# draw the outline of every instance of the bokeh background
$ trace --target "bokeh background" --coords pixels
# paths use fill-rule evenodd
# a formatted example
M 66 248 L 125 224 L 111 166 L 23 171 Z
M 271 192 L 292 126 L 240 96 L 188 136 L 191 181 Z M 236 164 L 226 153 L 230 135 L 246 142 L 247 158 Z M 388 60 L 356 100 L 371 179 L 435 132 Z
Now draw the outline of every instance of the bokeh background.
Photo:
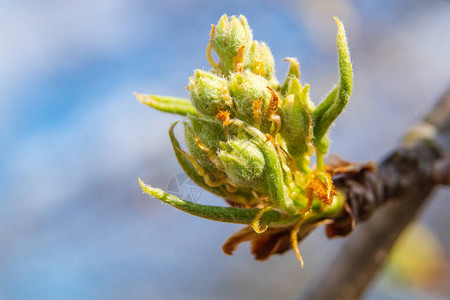
M 273 257 L 267 262 L 254 261 L 246 244 L 230 257 L 221 252 L 221 243 L 241 226 L 211 222 L 187 215 L 142 194 L 136 178 L 165 189 L 177 186 L 185 193 L 197 192 L 196 201 L 217 205 L 224 202 L 204 192 L 200 194 L 184 180 L 171 148 L 167 132 L 170 125 L 181 117 L 167 115 L 144 106 L 134 99 L 132 91 L 189 97 L 185 87 L 195 68 L 209 69 L 204 55 L 211 23 L 216 23 L 223 13 L 246 15 L 257 39 L 266 41 L 274 53 L 278 78 L 284 78 L 288 65 L 281 60 L 288 56 L 297 56 L 302 66 L 302 81 L 312 85 L 312 99 L 317 103 L 338 79 L 333 16 L 338 16 L 345 24 L 351 49 L 355 75 L 354 93 L 346 111 L 331 132 L 331 152 L 353 161 L 379 160 L 396 146 L 404 132 L 426 113 L 450 84 L 450 2 L 445 0 L 275 1 L 264 0 L 238 1 L 175 0 L 171 1 L 100 0 L 96 1 L 0 1 L 0 299 L 298 299 L 319 272 L 325 271 L 344 239 L 327 241 L 321 228 L 300 244 L 306 267 L 301 270 L 293 253 Z M 420 218 L 421 224 L 400 253 L 408 253 L 409 261 L 402 255 L 383 271 L 369 290 L 366 299 L 448 299 L 448 258 L 450 251 L 448 190 L 439 189 Z

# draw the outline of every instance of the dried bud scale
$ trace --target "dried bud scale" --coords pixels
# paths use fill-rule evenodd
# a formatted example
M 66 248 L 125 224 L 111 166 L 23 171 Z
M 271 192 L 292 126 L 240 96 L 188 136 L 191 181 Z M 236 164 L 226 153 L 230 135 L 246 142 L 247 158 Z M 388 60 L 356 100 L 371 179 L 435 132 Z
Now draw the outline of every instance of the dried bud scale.
M 297 244 L 297 239 L 319 224 L 330 223 L 335 215 L 342 211 L 344 202 L 335 189 L 329 173 L 324 170 L 323 157 L 328 149 L 327 132 L 332 123 L 343 110 L 351 94 L 353 79 L 351 62 L 343 25 L 335 18 L 338 28 L 338 48 L 340 79 L 338 85 L 316 108 L 309 98 L 309 85 L 302 85 L 300 81 L 300 66 L 296 58 L 287 58 L 290 64 L 288 75 L 281 87 L 274 73 L 274 61 L 271 51 L 265 43 L 253 40 L 252 32 L 245 17 L 228 17 L 223 15 L 216 26 L 212 26 L 206 53 L 213 70 L 211 72 L 196 70 L 189 80 L 190 101 L 178 98 L 135 94 L 140 101 L 159 110 L 187 116 L 189 121 L 184 123 L 187 152 L 183 150 L 173 133 L 173 124 L 169 133 L 177 159 L 188 176 L 201 187 L 225 199 L 235 207 L 216 207 L 191 203 L 141 183 L 145 192 L 177 208 L 198 216 L 218 221 L 251 225 L 257 235 L 251 235 L 247 230 L 245 240 L 240 231 L 228 240 L 224 251 L 229 254 L 241 241 L 252 240 L 261 248 L 268 246 L 260 242 L 259 235 L 272 235 L 276 232 L 290 231 L 288 235 L 279 235 L 279 238 L 289 238 L 300 260 Z M 310 167 L 311 157 L 316 152 L 317 158 L 317 167 Z M 214 61 L 210 51 L 216 52 L 219 62 Z

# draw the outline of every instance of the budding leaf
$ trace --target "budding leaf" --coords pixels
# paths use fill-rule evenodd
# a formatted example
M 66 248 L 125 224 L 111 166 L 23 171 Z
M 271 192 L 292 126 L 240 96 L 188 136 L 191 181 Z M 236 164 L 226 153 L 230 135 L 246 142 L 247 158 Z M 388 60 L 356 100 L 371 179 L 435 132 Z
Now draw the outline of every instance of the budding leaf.
M 207 219 L 223 222 L 239 224 L 251 224 L 257 215 L 262 210 L 257 208 L 250 209 L 230 207 L 212 206 L 193 203 L 179 198 L 173 195 L 167 193 L 160 189 L 151 187 L 151 186 L 144 184 L 139 178 L 139 182 L 143 191 L 148 194 L 176 208 L 193 215 Z M 259 220 L 261 225 L 267 225 L 280 220 L 281 215 L 278 211 L 272 210 L 267 210 Z
M 191 98 L 192 104 L 198 112 L 204 114 L 212 116 L 216 115 L 221 110 L 229 110 L 232 103 L 228 90 L 227 81 L 223 78 L 212 73 L 199 70 L 196 70 L 193 77 L 190 78 L 189 89 L 191 93 Z
M 212 33 L 211 41 L 212 45 L 220 60 L 220 65 L 222 73 L 225 75 L 235 71 L 235 58 L 242 47 L 248 47 L 252 39 L 252 34 L 247 22 L 247 19 L 243 16 L 239 16 L 237 19 L 234 15 L 229 19 L 225 13 L 220 19 L 219 22 Z
M 184 116 L 191 114 L 196 115 L 198 114 L 196 110 L 189 100 L 181 98 L 173 97 L 169 96 L 149 95 L 137 93 L 135 91 L 134 96 L 142 103 L 149 106 L 161 111 L 165 112 L 178 114 Z
M 220 143 L 222 150 L 217 154 L 225 167 L 225 172 L 232 181 L 242 186 L 251 185 L 258 185 L 265 166 L 265 159 L 263 153 L 250 141 L 235 139 Z
M 269 47 L 264 43 L 260 43 L 257 41 L 253 41 L 246 53 L 244 68 L 244 70 L 249 70 L 255 74 L 259 75 L 269 80 L 271 79 L 274 74 L 274 59 Z
M 344 28 L 341 22 L 336 17 L 335 19 L 338 28 L 337 41 L 339 61 L 339 67 L 340 79 L 337 87 L 331 91 L 331 92 L 313 113 L 314 121 L 314 131 L 315 145 L 318 151 L 322 153 L 326 153 L 328 148 L 326 134 L 331 125 L 342 112 L 347 104 L 351 94 L 353 85 L 353 73 L 349 50 Z

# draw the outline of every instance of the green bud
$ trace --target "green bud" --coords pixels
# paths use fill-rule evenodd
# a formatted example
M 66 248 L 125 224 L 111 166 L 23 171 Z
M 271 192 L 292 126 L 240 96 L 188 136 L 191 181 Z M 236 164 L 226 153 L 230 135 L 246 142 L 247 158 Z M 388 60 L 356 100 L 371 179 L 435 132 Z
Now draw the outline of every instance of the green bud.
M 230 94 L 233 98 L 237 113 L 237 118 L 257 127 L 259 127 L 262 121 L 265 117 L 264 115 L 271 98 L 271 94 L 267 87 L 271 85 L 267 80 L 260 76 L 248 71 L 244 71 L 243 73 L 236 73 L 232 74 L 229 80 L 229 88 Z M 256 103 L 260 102 L 260 104 Z
M 296 163 L 298 168 L 304 172 L 308 170 L 308 166 L 310 162 L 310 157 L 313 153 L 313 127 L 311 111 L 313 105 L 309 99 L 309 84 L 302 88 L 297 78 L 293 77 L 291 80 L 288 92 L 282 111 L 282 127 L 281 134 L 285 141 L 288 151 Z
M 315 111 L 315 106 L 313 102 L 310 99 L 309 93 L 310 87 L 307 83 L 307 85 L 303 87 L 300 82 L 298 78 L 292 78 L 289 84 L 287 92 L 287 95 L 296 95 L 300 96 L 300 100 L 302 104 L 306 106 L 309 111 L 311 112 Z
M 212 117 L 201 115 L 200 116 L 188 115 L 189 120 L 190 120 L 192 125 L 193 131 L 198 138 L 200 142 L 213 151 L 217 151 L 219 148 L 219 141 L 225 141 L 226 137 L 223 128 L 222 123 L 218 120 Z
M 257 146 L 250 142 L 245 140 L 234 139 L 227 142 L 221 142 L 220 145 L 222 149 L 218 154 L 218 155 L 224 166 L 224 170 L 227 175 L 233 182 L 240 186 L 245 186 L 250 185 L 254 186 L 258 184 L 264 169 L 265 163 L 264 156 Z
M 261 44 L 257 41 L 253 41 L 248 50 L 245 59 L 244 70 L 249 70 L 255 74 L 259 75 L 269 80 L 271 79 L 274 74 L 274 59 L 269 47 L 263 42 Z
M 246 134 L 253 144 L 257 146 L 263 155 L 265 163 L 264 171 L 261 177 L 263 183 L 250 187 L 253 189 L 263 195 L 268 196 L 270 202 L 276 207 L 289 214 L 294 214 L 296 210 L 293 201 L 288 194 L 284 178 L 280 159 L 275 147 L 261 131 L 244 123 L 239 121 L 235 121 L 235 125 L 239 127 Z
M 251 225 L 258 234 L 265 225 L 291 230 L 292 248 L 297 249 L 297 236 L 302 236 L 301 230 L 309 231 L 304 225 L 314 226 L 341 213 L 344 201 L 340 195 L 336 195 L 330 174 L 324 171 L 323 158 L 328 149 L 328 130 L 347 103 L 352 92 L 353 74 L 347 42 L 342 24 L 336 19 L 338 27 L 337 43 L 339 60 L 339 83 L 316 109 L 309 97 L 309 85 L 301 86 L 300 81 L 300 65 L 295 58 L 286 58 L 290 65 L 287 77 L 281 87 L 274 75 L 274 61 L 271 51 L 265 43 L 252 40 L 252 33 L 244 16 L 227 18 L 224 14 L 217 25 L 212 28 L 206 52 L 207 58 L 213 69 L 210 73 L 197 69 L 189 80 L 190 100 L 165 96 L 135 94 L 139 101 L 161 111 L 179 114 L 187 117 L 190 121 L 184 123 L 185 142 L 189 151 L 182 149 L 174 134 L 174 123 L 168 132 L 178 161 L 188 176 L 201 187 L 225 199 L 233 206 L 242 206 L 242 208 L 206 206 L 188 202 L 141 183 L 145 192 L 175 207 L 195 215 L 214 220 Z M 314 170 L 309 169 L 310 159 L 315 149 L 318 167 Z M 248 239 L 247 231 L 239 232 L 237 239 Z M 218 63 L 212 56 L 212 49 L 218 54 Z
M 200 113 L 213 116 L 217 114 L 221 110 L 228 110 L 232 102 L 227 87 L 227 81 L 223 78 L 215 75 L 211 73 L 199 70 L 196 70 L 193 77 L 189 78 L 189 89 L 191 93 L 191 98 L 192 104 L 196 109 Z
M 220 67 L 223 74 L 227 75 L 231 72 L 235 72 L 235 66 L 234 62 L 239 50 L 243 46 L 248 47 L 248 46 L 252 40 L 252 35 L 251 30 L 248 25 L 247 20 L 244 16 L 239 16 L 237 19 L 234 15 L 229 20 L 225 13 L 220 19 L 212 34 L 211 40 L 213 48 L 217 54 L 220 60 Z

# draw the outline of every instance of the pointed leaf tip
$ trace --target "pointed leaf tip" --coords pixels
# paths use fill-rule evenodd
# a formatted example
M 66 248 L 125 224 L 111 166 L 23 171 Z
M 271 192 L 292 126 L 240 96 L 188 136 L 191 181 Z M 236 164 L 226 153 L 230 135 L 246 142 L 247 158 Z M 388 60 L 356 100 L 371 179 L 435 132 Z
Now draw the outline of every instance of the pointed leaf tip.
M 338 59 L 339 71 L 340 76 L 338 86 L 334 89 L 329 94 L 313 113 L 315 126 L 314 129 L 315 145 L 318 152 L 325 154 L 328 148 L 328 139 L 326 136 L 327 132 L 331 125 L 342 112 L 347 104 L 352 92 L 353 84 L 353 72 L 349 49 L 344 27 L 338 18 L 334 17 L 336 23 L 338 28 L 337 37 Z
M 335 16 L 333 16 L 333 18 L 338 25 L 338 27 L 340 23 L 342 26 L 342 22 Z
M 138 179 L 140 186 L 144 193 L 156 198 L 159 199 L 164 196 L 164 191 L 161 190 L 161 189 L 150 187 L 152 186 L 145 184 L 139 177 Z
M 339 85 L 340 85 L 341 92 L 345 92 L 348 96 L 348 98 L 351 93 L 353 84 L 353 74 L 352 65 L 350 57 L 350 53 L 346 36 L 345 30 L 343 24 L 334 16 L 338 28 L 337 37 L 337 44 L 339 60 L 340 77 L 340 81 Z
M 345 30 L 343 24 L 337 17 L 333 17 L 335 21 L 338 28 L 338 39 L 340 34 L 344 39 L 346 39 L 345 36 Z
M 142 103 L 156 109 L 164 112 L 173 113 L 185 116 L 189 113 L 194 115 L 198 114 L 196 110 L 189 100 L 181 98 L 176 97 L 155 95 L 141 94 L 134 91 L 134 96 Z

